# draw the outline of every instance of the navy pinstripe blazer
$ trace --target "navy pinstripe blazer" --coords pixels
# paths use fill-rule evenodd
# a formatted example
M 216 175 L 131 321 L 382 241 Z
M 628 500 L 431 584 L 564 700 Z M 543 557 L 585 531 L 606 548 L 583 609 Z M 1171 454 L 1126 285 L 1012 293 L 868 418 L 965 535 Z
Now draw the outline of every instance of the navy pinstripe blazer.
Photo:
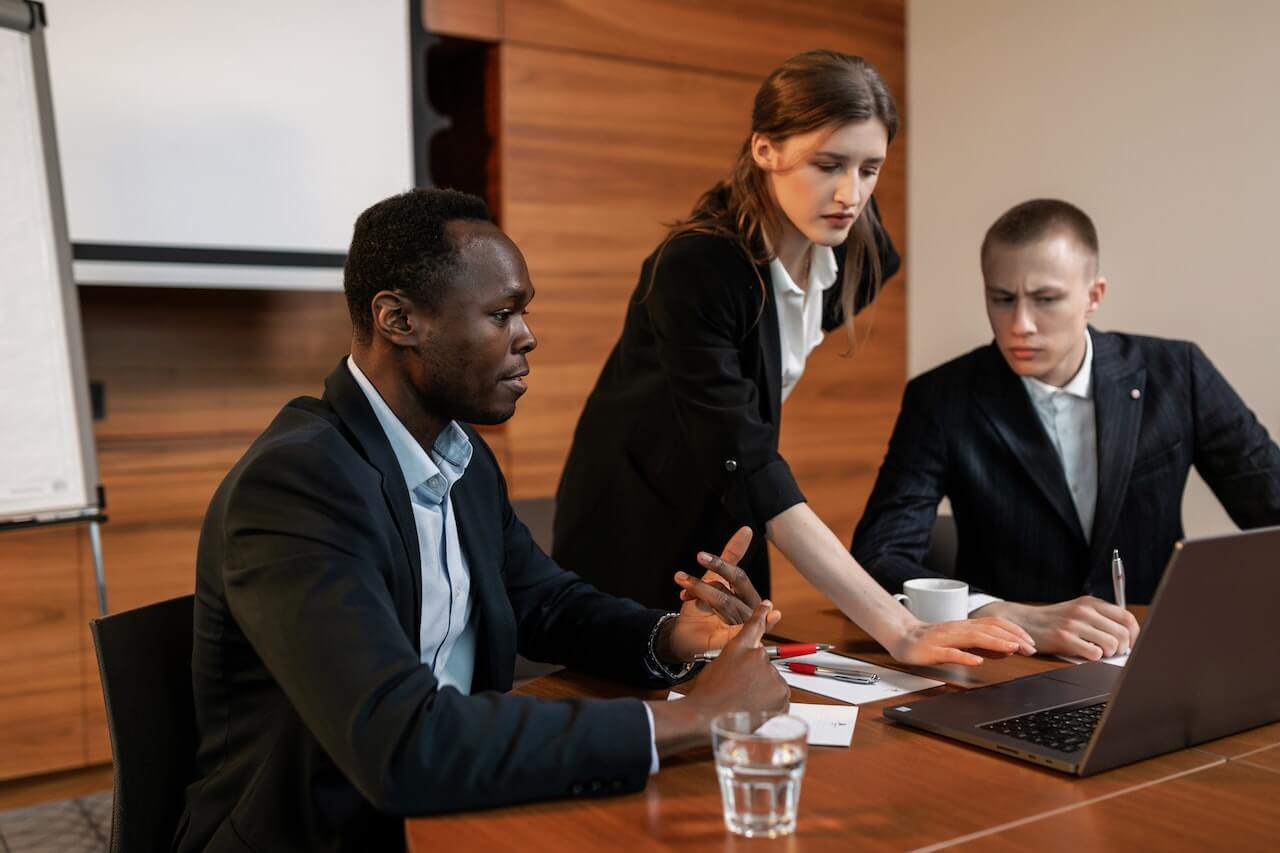
M 1091 330 L 1094 346 L 1094 390 L 1098 456 L 1098 491 L 1094 527 L 1087 538 L 1072 502 L 1061 463 L 1020 379 L 1009 369 L 994 343 L 970 352 L 909 382 L 889 448 L 851 546 L 853 554 L 889 591 L 899 591 L 904 580 L 935 574 L 922 566 L 940 498 L 949 497 L 959 540 L 954 574 L 975 589 L 1012 600 L 1054 602 L 1085 594 L 1111 600 L 1110 555 L 1118 547 L 1125 561 L 1129 602 L 1149 603 L 1174 544 L 1183 537 L 1181 503 L 1190 468 L 1194 466 L 1241 528 L 1280 524 L 1280 451 L 1251 411 L 1194 343 Z

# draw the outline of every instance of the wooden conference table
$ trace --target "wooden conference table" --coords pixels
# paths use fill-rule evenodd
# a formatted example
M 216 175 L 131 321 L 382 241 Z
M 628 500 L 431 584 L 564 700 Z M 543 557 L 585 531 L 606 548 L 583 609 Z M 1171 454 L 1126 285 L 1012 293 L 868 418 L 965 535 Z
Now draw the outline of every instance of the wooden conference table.
M 643 792 L 623 797 L 565 801 L 406 821 L 409 850 L 520 848 L 524 851 L 618 849 L 629 850 L 926 850 L 953 847 L 988 850 L 1225 850 L 1280 850 L 1280 722 L 1082 779 L 892 724 L 881 716 L 882 707 L 898 698 L 861 706 L 851 748 L 810 747 L 795 836 L 774 840 L 737 838 L 724 829 L 717 781 L 709 749 L 668 760 Z M 787 613 L 783 621 L 789 638 L 836 643 L 840 651 L 874 663 L 893 664 L 887 653 L 833 608 Z M 898 667 L 947 682 L 936 694 L 1000 681 L 1069 664 L 1048 657 L 991 660 L 978 667 Z M 666 692 L 644 693 L 580 674 L 561 672 L 529 683 L 518 692 L 552 698 L 634 695 L 660 699 Z M 832 701 L 793 689 L 793 700 L 821 703 Z

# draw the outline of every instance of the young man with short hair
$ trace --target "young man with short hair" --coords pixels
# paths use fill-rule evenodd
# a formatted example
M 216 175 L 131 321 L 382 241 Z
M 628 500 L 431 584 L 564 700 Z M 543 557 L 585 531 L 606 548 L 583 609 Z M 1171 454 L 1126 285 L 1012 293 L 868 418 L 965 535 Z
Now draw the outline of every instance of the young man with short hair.
M 1280 524 L 1280 449 L 1195 343 L 1095 330 L 1089 324 L 1108 288 L 1099 272 L 1098 234 L 1088 216 L 1067 201 L 1037 199 L 1015 206 L 991 225 L 981 248 L 986 308 L 995 341 L 909 381 L 887 454 L 853 540 L 852 553 L 891 592 L 911 578 L 935 575 L 922 565 L 941 498 L 949 498 L 959 541 L 954 576 L 971 584 L 971 614 L 1003 616 L 1028 630 L 1040 651 L 1093 658 L 1127 652 L 1139 632 L 1134 617 L 1114 604 L 1110 568 L 1113 550 L 1119 550 L 1126 570 L 1128 603 L 1149 603 L 1173 546 L 1182 537 L 1181 504 L 1189 469 L 1194 465 L 1235 522 L 1243 528 Z

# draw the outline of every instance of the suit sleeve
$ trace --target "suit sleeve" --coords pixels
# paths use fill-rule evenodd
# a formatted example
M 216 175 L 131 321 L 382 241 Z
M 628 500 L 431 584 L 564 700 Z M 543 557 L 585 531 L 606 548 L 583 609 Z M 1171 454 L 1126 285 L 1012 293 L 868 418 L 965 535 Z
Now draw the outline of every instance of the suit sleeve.
M 918 381 L 908 383 L 886 454 L 865 510 L 855 530 L 851 551 L 856 560 L 890 593 L 900 592 L 904 582 L 913 578 L 940 575 L 925 568 L 922 562 L 927 552 L 939 502 L 946 495 L 948 466 L 945 433 L 931 405 L 930 395 Z
M 680 434 L 693 447 L 700 469 L 695 482 L 723 483 L 722 504 L 736 523 L 752 526 L 758 533 L 769 520 L 804 499 L 791 470 L 778 451 L 778 426 L 761 418 L 760 388 L 755 377 L 759 365 L 741 363 L 741 342 L 750 334 L 759 334 L 759 324 L 767 321 L 760 308 L 765 295 L 745 259 L 724 239 L 699 236 L 671 241 L 661 256 L 652 288 L 644 302 L 654 333 L 657 357 L 671 392 Z
M 488 693 L 467 696 L 438 683 L 399 624 L 391 594 L 376 563 L 395 531 L 376 522 L 387 514 L 377 483 L 356 485 L 321 441 L 311 441 L 269 450 L 241 474 L 225 511 L 227 558 L 223 571 L 227 600 L 238 625 L 309 731 L 362 795 L 384 813 L 409 815 L 494 806 L 580 794 L 585 788 L 616 793 L 643 788 L 651 759 L 649 727 L 643 703 L 633 699 L 546 702 L 535 698 Z
M 1194 465 L 1234 522 L 1243 529 L 1280 524 L 1280 450 L 1256 417 L 1198 346 L 1189 344 L 1188 355 L 1192 384 L 1195 431 Z
M 473 436 L 473 444 L 488 456 L 503 519 L 505 588 L 517 622 L 519 652 L 532 659 L 556 664 L 653 689 L 672 685 L 672 680 L 652 674 L 645 661 L 650 633 L 665 611 L 646 608 L 630 600 L 603 593 L 577 575 L 563 569 L 541 550 L 510 505 L 506 484 L 491 451 L 479 436 Z

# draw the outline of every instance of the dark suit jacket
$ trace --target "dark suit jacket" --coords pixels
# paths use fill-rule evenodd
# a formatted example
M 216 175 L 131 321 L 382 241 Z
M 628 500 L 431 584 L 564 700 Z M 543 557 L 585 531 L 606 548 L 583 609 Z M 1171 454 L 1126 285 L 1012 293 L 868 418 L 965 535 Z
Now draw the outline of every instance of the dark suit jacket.
M 1118 548 L 1126 566 L 1128 601 L 1149 603 L 1174 544 L 1183 537 L 1181 503 L 1189 470 L 1193 464 L 1240 527 L 1280 524 L 1280 451 L 1232 388 L 1195 344 L 1092 330 L 1094 349 L 1093 378 L 1098 454 L 1098 488 L 1094 526 L 1086 541 L 1058 457 L 1024 387 L 992 343 L 919 376 L 908 384 L 886 458 L 853 539 L 852 553 L 889 591 L 898 592 L 906 579 L 934 574 L 921 567 L 940 498 L 949 497 L 959 535 L 955 575 L 977 589 L 1010 600 L 1056 602 L 1087 593 L 1111 601 L 1110 554 Z
M 698 571 L 694 558 L 699 549 L 718 554 L 731 533 L 746 524 L 756 533 L 752 548 L 742 564 L 759 592 L 769 595 L 768 561 L 764 535 L 766 521 L 805 499 L 778 448 L 781 405 L 781 355 L 777 312 L 768 265 L 754 267 L 744 252 L 726 237 L 691 233 L 666 244 L 650 291 L 654 254 L 645 260 L 621 332 L 580 417 L 557 494 L 553 555 L 560 564 L 584 576 L 599 588 L 657 607 L 676 608 L 679 591 L 670 578 L 676 570 Z M 824 292 L 823 329 L 832 330 L 842 322 L 838 285 Z M 897 271 L 900 261 L 886 233 L 880 231 L 881 265 L 886 280 Z M 864 280 L 857 308 L 869 303 L 868 278 Z M 836 250 L 842 277 L 845 252 Z
M 420 553 L 408 493 L 395 456 L 365 397 L 342 363 L 326 381 L 324 399 L 300 398 L 289 403 L 228 475 L 213 498 L 201 533 L 197 572 L 193 672 L 199 739 L 196 780 L 189 786 L 176 846 L 183 851 L 393 850 L 403 847 L 402 816 L 502 805 L 529 800 L 637 791 L 647 782 L 651 745 L 645 708 L 635 699 L 548 702 L 509 694 L 515 653 L 649 683 L 642 656 L 659 613 L 600 593 L 544 556 L 512 512 L 497 461 L 476 432 L 466 429 L 476 451 L 450 496 L 468 563 L 478 634 L 472 696 L 440 686 L 420 657 L 421 581 Z

